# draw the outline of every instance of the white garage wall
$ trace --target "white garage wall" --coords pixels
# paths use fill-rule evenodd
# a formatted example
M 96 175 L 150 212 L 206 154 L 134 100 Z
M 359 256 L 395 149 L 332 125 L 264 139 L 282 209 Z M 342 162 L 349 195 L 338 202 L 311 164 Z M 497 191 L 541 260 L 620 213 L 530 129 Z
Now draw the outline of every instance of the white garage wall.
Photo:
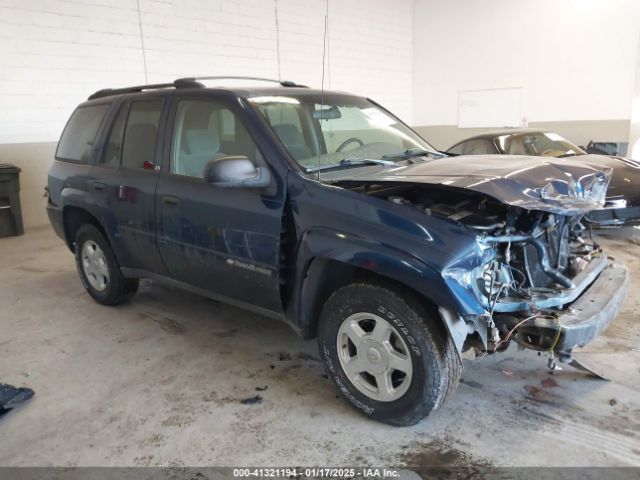
M 457 125 L 458 91 L 523 86 L 523 115 L 530 122 L 628 121 L 630 115 L 640 23 L 640 2 L 632 0 L 452 0 L 445 2 L 437 0 L 416 0 L 414 19 L 414 124 L 421 126 Z
M 318 88 L 321 84 L 323 32 L 326 2 L 319 0 L 138 0 L 0 0 L 0 163 L 14 163 L 21 167 L 23 214 L 27 226 L 46 223 L 42 193 L 55 144 L 71 111 L 90 94 L 102 88 L 171 81 L 178 77 L 205 75 L 242 75 L 278 77 L 276 6 L 278 14 L 281 77 Z M 412 0 L 329 0 L 329 53 L 325 87 L 371 96 L 408 122 L 412 122 Z
M 634 94 L 632 102 L 632 107 L 630 124 L 629 147 L 627 152 L 628 156 L 636 160 L 640 160 L 640 37 L 639 39 L 636 66 L 634 90 Z
M 323 29 L 326 2 L 312 0 L 139 0 L 140 12 L 135 0 L 0 0 L 0 143 L 56 140 L 71 110 L 91 93 L 99 88 L 172 80 L 181 76 L 204 75 L 248 75 L 277 77 L 275 6 L 279 12 L 281 69 L 283 78 L 315 86 L 321 83 Z M 331 87 L 372 95 L 411 122 L 412 0 L 390 2 L 383 0 L 330 0 L 329 5 L 330 24 L 329 31 Z

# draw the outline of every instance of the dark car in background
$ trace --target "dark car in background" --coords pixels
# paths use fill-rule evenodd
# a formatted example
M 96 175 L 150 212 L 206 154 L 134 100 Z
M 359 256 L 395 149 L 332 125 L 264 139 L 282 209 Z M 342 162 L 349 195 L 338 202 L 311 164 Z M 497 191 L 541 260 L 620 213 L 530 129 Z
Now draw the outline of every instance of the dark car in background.
M 587 152 L 586 153 L 613 156 L 619 156 L 623 157 L 627 155 L 628 143 L 626 142 L 609 142 L 595 141 L 591 140 L 587 145 L 581 148 Z
M 612 168 L 613 172 L 604 207 L 588 214 L 585 219 L 594 225 L 603 227 L 620 226 L 626 223 L 635 223 L 640 221 L 640 162 L 614 155 L 593 155 L 556 133 L 535 129 L 507 129 L 475 135 L 459 142 L 448 149 L 447 153 L 454 155 L 492 155 L 520 155 L 549 157 L 570 162 L 575 160 L 595 166 Z
M 602 205 L 611 171 L 584 164 L 548 161 L 535 157 L 517 157 L 512 163 L 495 156 L 480 164 L 475 157 L 446 158 L 380 105 L 357 95 L 305 88 L 285 81 L 278 87 L 208 88 L 204 79 L 182 79 L 171 83 L 100 91 L 76 108 L 62 134 L 48 180 L 48 214 L 54 229 L 75 255 L 77 269 L 84 288 L 93 299 L 104 305 L 120 305 L 136 294 L 139 278 L 149 278 L 286 321 L 305 339 L 316 338 L 325 370 L 343 398 L 365 415 L 395 425 L 414 424 L 444 403 L 456 390 L 462 369 L 461 352 L 488 354 L 503 350 L 511 342 L 549 354 L 549 358 L 571 363 L 574 349 L 590 342 L 616 317 L 627 291 L 628 270 L 608 257 L 584 235 L 583 215 Z

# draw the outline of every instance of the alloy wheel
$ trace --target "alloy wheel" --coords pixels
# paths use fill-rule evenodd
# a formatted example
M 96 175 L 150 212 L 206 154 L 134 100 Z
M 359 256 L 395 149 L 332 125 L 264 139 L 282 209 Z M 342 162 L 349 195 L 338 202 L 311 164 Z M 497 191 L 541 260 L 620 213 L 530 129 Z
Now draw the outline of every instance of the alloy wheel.
M 337 337 L 337 348 L 340 362 L 343 370 L 353 385 L 362 393 L 372 399 L 383 402 L 391 402 L 399 399 L 405 394 L 411 383 L 413 369 L 412 360 L 406 343 L 394 326 L 386 320 L 377 315 L 365 312 L 359 312 L 351 315 L 343 321 L 339 329 Z

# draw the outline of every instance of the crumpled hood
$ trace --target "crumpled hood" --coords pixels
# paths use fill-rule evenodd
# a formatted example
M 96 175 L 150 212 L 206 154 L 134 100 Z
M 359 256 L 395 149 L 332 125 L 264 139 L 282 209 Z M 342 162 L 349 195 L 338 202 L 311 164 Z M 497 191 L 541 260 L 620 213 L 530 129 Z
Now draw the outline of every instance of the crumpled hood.
M 539 157 L 482 155 L 484 156 L 467 156 L 447 157 L 395 168 L 386 168 L 362 169 L 336 172 L 335 176 L 331 175 L 334 182 L 346 181 L 403 182 L 441 185 L 453 188 L 462 188 L 488 195 L 506 204 L 530 210 L 539 210 L 568 215 L 574 215 L 600 208 L 604 205 L 605 196 L 611 175 L 612 169 L 607 167 L 596 168 L 587 163 L 573 162 Z
M 607 199 L 620 198 L 625 198 L 630 205 L 640 205 L 640 190 L 637 185 L 640 185 L 640 162 L 632 159 L 622 157 L 598 155 L 591 154 L 572 157 L 568 157 L 564 160 L 571 163 L 578 162 L 585 163 L 597 169 L 602 169 L 608 167 L 613 168 L 613 171 L 607 192 Z

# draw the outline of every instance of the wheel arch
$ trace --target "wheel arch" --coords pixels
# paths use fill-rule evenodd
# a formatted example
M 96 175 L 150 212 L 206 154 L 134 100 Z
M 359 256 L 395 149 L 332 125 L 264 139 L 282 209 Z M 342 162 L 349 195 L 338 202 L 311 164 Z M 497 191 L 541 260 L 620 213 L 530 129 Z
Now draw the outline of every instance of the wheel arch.
M 456 300 L 449 291 L 441 276 L 433 269 L 414 257 L 395 250 L 391 251 L 383 247 L 374 248 L 364 239 L 349 239 L 335 240 L 337 236 L 317 232 L 313 235 L 306 235 L 298 250 L 296 291 L 292 308 L 287 310 L 290 318 L 305 339 L 313 339 L 317 334 L 318 324 L 323 305 L 332 293 L 342 287 L 356 281 L 363 281 L 380 284 L 406 293 L 430 311 L 445 324 L 438 310 L 439 306 L 457 310 Z
M 75 239 L 77 231 L 83 224 L 91 224 L 101 231 L 108 243 L 109 239 L 104 228 L 96 216 L 91 213 L 85 208 L 73 205 L 64 206 L 62 215 L 63 219 L 63 225 L 65 237 L 65 241 L 69 249 L 73 252 L 75 252 Z

